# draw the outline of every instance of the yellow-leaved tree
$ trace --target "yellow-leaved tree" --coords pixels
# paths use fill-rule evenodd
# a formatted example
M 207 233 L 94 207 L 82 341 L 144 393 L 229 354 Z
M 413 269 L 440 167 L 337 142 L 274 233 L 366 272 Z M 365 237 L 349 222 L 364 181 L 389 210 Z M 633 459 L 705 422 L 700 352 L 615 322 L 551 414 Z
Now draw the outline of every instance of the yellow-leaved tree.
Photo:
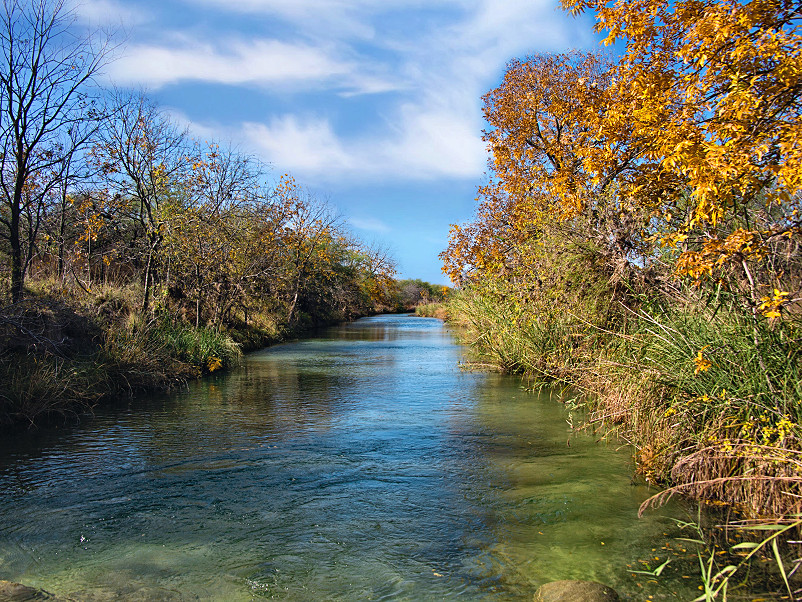
M 643 474 L 674 483 L 683 492 L 721 499 L 767 513 L 798 513 L 802 427 L 799 302 L 802 298 L 802 4 L 783 0 L 561 0 L 572 13 L 594 12 L 608 43 L 623 43 L 623 54 L 616 58 L 598 54 L 538 55 L 510 62 L 501 85 L 484 96 L 490 179 L 479 191 L 479 209 L 472 223 L 452 226 L 449 248 L 442 254 L 445 271 L 466 289 L 458 302 L 477 348 L 500 369 L 525 372 L 543 382 L 558 380 L 595 393 L 588 405 L 618 425 L 636 446 Z
M 620 102 L 609 108 L 608 119 L 625 118 L 631 123 L 633 135 L 644 142 L 640 160 L 659 164 L 662 172 L 673 175 L 677 185 L 659 189 L 666 222 L 663 242 L 678 246 L 677 272 L 696 278 L 720 278 L 728 272 L 743 281 L 743 297 L 754 311 L 775 312 L 799 294 L 798 270 L 785 260 L 800 243 L 800 209 L 802 186 L 802 38 L 799 30 L 802 14 L 799 3 L 786 0 L 726 0 L 717 2 L 638 0 L 563 0 L 563 6 L 575 13 L 589 10 L 597 13 L 597 30 L 607 34 L 606 43 L 625 42 L 625 52 L 614 74 Z M 630 192 L 641 205 L 656 201 L 651 190 L 636 187 Z M 777 302 L 765 303 L 774 289 L 782 294 Z

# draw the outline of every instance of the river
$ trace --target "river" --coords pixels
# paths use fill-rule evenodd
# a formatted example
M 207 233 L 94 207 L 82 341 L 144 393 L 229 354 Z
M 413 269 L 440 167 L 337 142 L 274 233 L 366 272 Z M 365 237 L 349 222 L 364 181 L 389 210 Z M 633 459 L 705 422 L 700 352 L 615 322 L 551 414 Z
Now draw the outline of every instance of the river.
M 692 599 L 696 584 L 690 574 L 653 579 L 630 570 L 656 566 L 669 557 L 662 547 L 679 534 L 675 519 L 688 520 L 681 506 L 668 506 L 637 519 L 637 507 L 652 491 L 632 479 L 631 451 L 569 428 L 565 406 L 549 397 L 525 392 L 517 378 L 460 369 L 464 351 L 438 320 L 405 316 L 378 316 L 325 330 L 317 336 L 248 355 L 239 369 L 193 383 L 176 393 L 109 404 L 77 422 L 1 436 L 0 451 L 0 577 L 82 600 L 444 600 L 529 600 L 539 584 L 558 579 L 593 579 L 617 588 L 623 599 Z

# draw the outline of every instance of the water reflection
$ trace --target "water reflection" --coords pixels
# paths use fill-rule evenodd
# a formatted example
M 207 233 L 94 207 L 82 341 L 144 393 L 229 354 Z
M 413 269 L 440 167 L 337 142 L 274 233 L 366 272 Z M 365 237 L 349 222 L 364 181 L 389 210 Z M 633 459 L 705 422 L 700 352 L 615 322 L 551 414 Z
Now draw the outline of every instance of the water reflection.
M 111 406 L 77 425 L 7 437 L 0 443 L 0 576 L 87 600 L 126 598 L 248 600 L 260 597 L 291 599 L 470 599 L 513 600 L 530 595 L 541 582 L 565 578 L 590 578 L 607 582 L 635 600 L 643 595 L 625 567 L 674 528 L 671 520 L 653 516 L 638 522 L 635 509 L 648 492 L 631 482 L 628 454 L 570 432 L 560 404 L 522 392 L 515 379 L 460 371 L 460 349 L 437 320 L 385 315 L 328 330 L 313 339 L 277 346 L 249 356 L 241 370 L 195 383 L 180 393 Z M 656 592 L 655 598 L 689 599 L 677 583 Z

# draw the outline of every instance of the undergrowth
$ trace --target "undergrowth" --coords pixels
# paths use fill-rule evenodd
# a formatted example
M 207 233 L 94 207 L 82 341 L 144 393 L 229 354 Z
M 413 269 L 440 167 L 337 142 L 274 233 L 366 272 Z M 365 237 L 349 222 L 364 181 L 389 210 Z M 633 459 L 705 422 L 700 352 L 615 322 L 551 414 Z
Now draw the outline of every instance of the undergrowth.
M 732 551 L 701 547 L 699 558 L 702 594 L 698 600 L 727 600 L 727 590 L 778 587 L 794 599 L 800 564 L 798 542 L 802 524 L 802 330 L 795 315 L 785 315 L 782 320 L 746 315 L 721 303 L 714 305 L 699 302 L 665 307 L 642 298 L 625 305 L 610 294 L 611 306 L 606 308 L 597 300 L 560 303 L 551 298 L 533 298 L 522 303 L 507 291 L 467 288 L 449 297 L 448 307 L 451 320 L 462 325 L 463 338 L 474 350 L 475 365 L 522 375 L 533 389 L 554 387 L 578 392 L 570 404 L 585 417 L 585 425 L 632 445 L 638 472 L 661 491 L 642 504 L 641 513 L 677 494 L 729 508 L 730 521 L 710 529 L 702 540 L 721 528 L 726 534 L 738 530 L 741 541 Z M 754 582 L 758 564 L 769 581 Z
M 434 303 L 422 303 L 416 306 L 414 312 L 416 316 L 423 317 L 434 317 L 443 320 L 447 319 L 448 315 L 447 306 L 443 303 L 438 302 Z
M 537 304 L 518 305 L 469 289 L 451 297 L 449 311 L 454 320 L 464 325 L 464 337 L 474 350 L 477 364 L 524 375 L 533 387 L 560 385 L 582 391 L 581 400 L 591 424 L 600 424 L 634 446 L 639 471 L 651 482 L 665 486 L 663 497 L 676 493 L 725 502 L 753 517 L 775 518 L 802 513 L 802 369 L 799 326 L 794 320 L 776 321 L 749 318 L 726 309 L 700 306 L 681 310 L 624 310 L 612 321 L 601 322 L 577 304 L 559 311 L 536 313 Z
M 0 315 L 0 424 L 33 424 L 44 417 L 85 413 L 104 398 L 150 390 L 164 390 L 183 384 L 188 380 L 237 364 L 241 356 L 240 347 L 227 332 L 205 327 L 197 328 L 162 312 L 145 318 L 137 309 L 142 293 L 134 287 L 99 286 L 89 293 L 72 290 L 55 281 L 35 281 L 27 301 L 4 307 Z

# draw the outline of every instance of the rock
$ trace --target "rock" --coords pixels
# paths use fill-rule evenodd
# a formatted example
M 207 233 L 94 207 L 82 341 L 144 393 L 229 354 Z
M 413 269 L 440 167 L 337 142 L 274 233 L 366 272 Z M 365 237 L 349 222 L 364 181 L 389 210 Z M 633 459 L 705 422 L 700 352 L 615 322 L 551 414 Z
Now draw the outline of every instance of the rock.
M 31 602 L 47 600 L 51 602 L 60 602 L 66 600 L 58 597 L 43 590 L 4 580 L 0 580 L 0 602 Z
M 534 602 L 619 602 L 619 596 L 613 589 L 600 583 L 590 581 L 572 580 L 565 580 L 545 584 L 536 591 L 534 598 Z

